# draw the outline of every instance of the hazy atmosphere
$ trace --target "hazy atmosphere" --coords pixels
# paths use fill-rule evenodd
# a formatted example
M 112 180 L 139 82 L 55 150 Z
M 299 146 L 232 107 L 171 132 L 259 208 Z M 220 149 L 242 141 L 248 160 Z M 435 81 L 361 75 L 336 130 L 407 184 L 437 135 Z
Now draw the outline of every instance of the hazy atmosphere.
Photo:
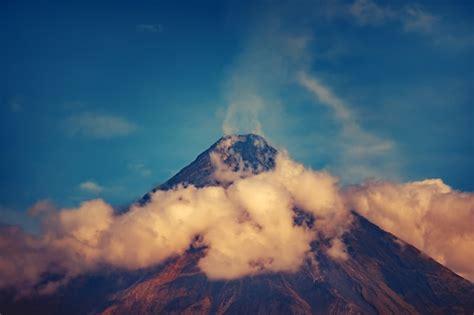
M 5 25 L 0 32 L 4 43 L 0 92 L 0 251 L 0 288 L 13 286 L 26 295 L 32 290 L 48 294 L 80 275 L 108 266 L 132 270 L 145 269 L 186 253 L 190 247 L 204 244 L 208 249 L 197 265 L 210 280 L 231 280 L 268 272 L 295 272 L 310 259 L 317 266 L 321 261 L 310 253 L 315 240 L 321 242 L 322 253 L 337 263 L 352 260 L 343 236 L 355 229 L 355 213 L 398 237 L 398 246 L 412 245 L 466 279 L 474 280 L 474 87 L 474 4 L 469 1 L 389 1 L 375 0 L 325 1 L 115 1 L 2 1 L 0 15 Z M 151 193 L 147 204 L 137 203 L 142 196 L 177 173 L 223 136 L 209 156 L 213 171 L 208 177 L 220 185 L 201 187 L 184 184 Z M 250 169 L 243 153 L 236 153 L 237 147 L 248 143 L 272 163 L 270 170 Z M 293 216 L 298 208 L 314 220 L 297 225 Z M 64 277 L 39 283 L 47 272 L 61 273 Z M 226 165 L 229 155 L 236 159 L 237 167 Z M 269 145 L 275 146 L 279 153 L 271 156 Z

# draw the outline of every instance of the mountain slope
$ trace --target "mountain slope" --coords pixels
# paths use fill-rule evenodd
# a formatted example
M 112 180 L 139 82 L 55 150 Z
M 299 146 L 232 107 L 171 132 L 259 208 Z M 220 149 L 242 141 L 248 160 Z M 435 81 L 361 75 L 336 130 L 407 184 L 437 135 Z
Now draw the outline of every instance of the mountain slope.
M 185 255 L 170 263 L 160 272 L 140 283 L 115 294 L 110 306 L 105 309 L 104 314 L 159 313 L 273 314 L 470 314 L 474 308 L 474 289 L 473 285 L 409 245 L 403 244 L 393 236 L 383 231 L 362 217 L 356 215 L 355 227 L 345 238 L 351 258 L 344 262 L 335 262 L 320 251 L 320 244 L 313 242 L 313 250 L 320 265 L 308 260 L 299 272 L 291 274 L 269 274 L 228 281 L 209 281 L 197 266 L 197 262 L 206 249 L 191 250 Z
M 201 187 L 227 184 L 215 179 L 212 175 L 215 170 L 215 163 L 211 160 L 215 157 L 219 158 L 231 171 L 243 171 L 252 174 L 258 174 L 259 172 L 271 170 L 275 167 L 275 159 L 278 151 L 267 143 L 263 137 L 252 134 L 243 136 L 239 135 L 225 136 L 221 138 L 209 148 L 198 156 L 193 162 L 181 170 L 166 182 L 154 188 L 140 199 L 139 203 L 144 204 L 149 200 L 150 194 L 159 190 L 167 190 L 179 184 L 190 184 L 197 187 Z
M 269 273 L 227 281 L 210 281 L 196 264 L 206 253 L 206 246 L 192 245 L 185 254 L 152 268 L 130 272 L 114 269 L 76 278 L 53 295 L 42 297 L 26 297 L 15 300 L 11 291 L 0 293 L 0 312 L 7 314 L 45 313 L 52 314 L 157 314 L 170 313 L 209 314 L 431 314 L 471 314 L 474 310 L 474 285 L 425 255 L 412 246 L 404 243 L 354 212 L 354 222 L 350 232 L 345 234 L 344 239 L 350 258 L 344 261 L 336 261 L 328 257 L 323 249 L 327 246 L 322 240 L 311 243 L 314 259 L 308 258 L 297 273 Z M 170 189 L 174 186 L 192 184 L 198 187 L 230 184 L 211 175 L 216 171 L 214 157 L 218 157 L 223 167 L 246 176 L 273 169 L 277 152 L 261 137 L 254 135 L 223 137 L 167 182 L 157 187 L 152 191 Z M 143 204 L 148 202 L 149 193 L 138 202 Z

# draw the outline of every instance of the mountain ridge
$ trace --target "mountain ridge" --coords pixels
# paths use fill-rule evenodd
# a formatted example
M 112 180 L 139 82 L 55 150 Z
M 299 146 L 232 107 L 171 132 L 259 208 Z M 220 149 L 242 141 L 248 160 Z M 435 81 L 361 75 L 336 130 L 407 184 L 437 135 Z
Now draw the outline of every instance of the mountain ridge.
M 268 142 L 261 136 L 254 134 L 247 134 L 245 135 L 229 135 L 223 136 L 202 153 L 198 155 L 196 159 L 188 165 L 183 168 L 175 175 L 163 183 L 153 188 L 150 192 L 146 194 L 139 200 L 139 204 L 144 204 L 148 202 L 151 195 L 158 190 L 168 190 L 180 184 L 185 185 L 191 184 L 199 188 L 216 185 L 216 186 L 224 184 L 212 176 L 216 168 L 213 156 L 220 159 L 231 171 L 249 171 L 253 174 L 257 174 L 261 172 L 270 170 L 275 167 L 277 150 L 268 144 Z

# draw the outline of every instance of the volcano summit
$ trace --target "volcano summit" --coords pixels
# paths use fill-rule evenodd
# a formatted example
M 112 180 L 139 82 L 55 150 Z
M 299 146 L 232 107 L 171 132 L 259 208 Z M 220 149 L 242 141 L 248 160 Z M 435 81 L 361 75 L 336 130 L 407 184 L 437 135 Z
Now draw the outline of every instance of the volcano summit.
M 29 256 L 0 244 L 2 250 L 31 270 L 32 277 L 23 276 L 21 283 L 34 288 L 27 291 L 17 283 L 21 273 L 12 265 L 8 265 L 18 277 L 4 282 L 0 297 L 0 312 L 7 314 L 45 313 L 52 314 L 342 314 L 471 314 L 474 310 L 474 285 L 451 271 L 422 252 L 372 223 L 347 205 L 334 177 L 327 173 L 308 170 L 271 147 L 264 138 L 256 135 L 224 136 L 172 178 L 152 190 L 124 213 L 116 214 L 102 202 L 92 201 L 76 209 L 65 210 L 53 216 L 52 225 L 38 241 L 23 235 L 22 248 L 27 248 Z M 1 236 L 4 245 L 22 233 L 8 226 Z M 31 266 L 26 259 L 38 259 Z M 7 264 L 10 260 L 3 258 L 0 262 Z M 70 267 L 80 264 L 82 269 Z

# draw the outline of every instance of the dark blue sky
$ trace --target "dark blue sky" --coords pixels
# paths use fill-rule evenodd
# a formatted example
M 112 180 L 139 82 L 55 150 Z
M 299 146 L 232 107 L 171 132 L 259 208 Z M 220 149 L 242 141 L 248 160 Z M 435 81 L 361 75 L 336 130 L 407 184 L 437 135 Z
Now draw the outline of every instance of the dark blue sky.
M 469 1 L 385 1 L 367 0 L 345 1 L 181 1 L 109 1 L 15 1 L 2 1 L 0 15 L 4 27 L 1 31 L 3 45 L 0 110 L 0 142 L 2 149 L 0 164 L 0 221 L 13 222 L 35 202 L 47 198 L 62 206 L 74 206 L 83 200 L 100 197 L 117 205 L 125 205 L 175 173 L 226 132 L 260 132 L 277 146 L 287 149 L 293 158 L 317 169 L 325 168 L 341 177 L 343 183 L 358 182 L 368 177 L 406 181 L 428 178 L 440 178 L 457 190 L 474 191 L 473 95 L 474 5 Z

